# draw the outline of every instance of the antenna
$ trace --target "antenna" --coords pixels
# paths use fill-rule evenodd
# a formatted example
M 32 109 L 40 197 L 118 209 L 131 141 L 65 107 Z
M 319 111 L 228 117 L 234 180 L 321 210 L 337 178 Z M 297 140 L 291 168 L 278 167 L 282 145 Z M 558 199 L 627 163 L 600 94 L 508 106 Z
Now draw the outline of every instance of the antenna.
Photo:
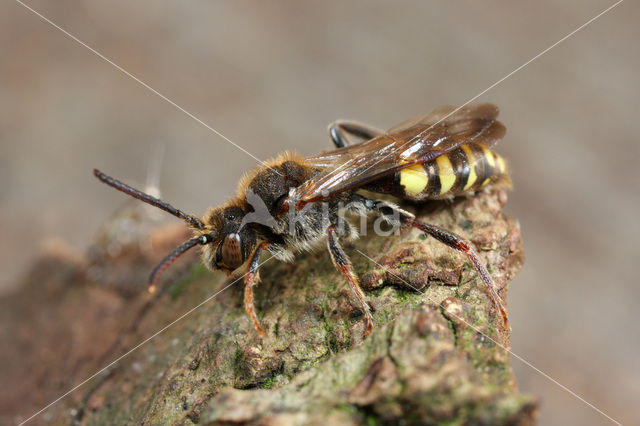
M 164 202 L 157 198 L 143 192 L 123 183 L 116 179 L 107 175 L 96 169 L 94 169 L 94 174 L 99 180 L 108 185 L 146 203 L 161 209 L 177 217 L 186 221 L 190 225 L 198 229 L 204 229 L 204 224 L 197 217 L 187 214 L 165 202 Z
M 156 292 L 156 284 L 159 277 L 177 258 L 185 252 L 198 244 L 203 245 L 210 243 L 212 240 L 211 236 L 205 235 L 200 235 L 202 236 L 195 237 L 187 241 L 175 249 L 160 262 L 153 270 L 149 277 L 148 292 L 152 294 Z

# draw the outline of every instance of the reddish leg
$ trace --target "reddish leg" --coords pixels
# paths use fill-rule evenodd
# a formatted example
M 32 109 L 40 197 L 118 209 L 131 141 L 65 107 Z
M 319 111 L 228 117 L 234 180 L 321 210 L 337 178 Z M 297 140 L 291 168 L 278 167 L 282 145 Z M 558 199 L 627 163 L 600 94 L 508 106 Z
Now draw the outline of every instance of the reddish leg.
M 263 249 L 267 247 L 270 243 L 264 242 L 257 247 L 252 256 L 249 266 L 245 275 L 245 287 L 244 298 L 245 310 L 253 322 L 256 330 L 261 336 L 266 336 L 266 332 L 261 327 L 257 317 L 253 301 L 254 297 L 253 291 L 253 287 L 259 283 L 259 270 L 258 272 L 260 257 Z
M 484 283 L 494 304 L 498 309 L 502 317 L 506 329 L 509 331 L 510 327 L 506 310 L 502 304 L 494 284 L 488 272 L 481 262 L 470 243 L 461 237 L 451 232 L 438 227 L 421 222 L 412 218 L 405 222 L 419 229 L 438 240 L 449 246 L 466 254 L 469 259 Z
M 417 228 L 450 247 L 462 252 L 468 257 L 477 272 L 483 281 L 493 303 L 497 307 L 502 317 L 506 329 L 510 331 L 510 327 L 506 310 L 502 304 L 501 299 L 489 274 L 483 265 L 469 242 L 457 235 L 449 231 L 417 220 L 411 215 L 403 211 L 382 202 L 375 202 L 373 208 L 384 215 L 397 217 L 401 222 Z
M 327 230 L 328 238 L 328 250 L 331 256 L 332 261 L 335 266 L 346 278 L 352 290 L 362 307 L 366 320 L 365 337 L 371 333 L 373 326 L 373 319 L 371 314 L 369 305 L 366 303 L 364 294 L 358 283 L 358 279 L 353 270 L 351 263 L 339 244 L 336 232 L 334 227 L 330 226 Z

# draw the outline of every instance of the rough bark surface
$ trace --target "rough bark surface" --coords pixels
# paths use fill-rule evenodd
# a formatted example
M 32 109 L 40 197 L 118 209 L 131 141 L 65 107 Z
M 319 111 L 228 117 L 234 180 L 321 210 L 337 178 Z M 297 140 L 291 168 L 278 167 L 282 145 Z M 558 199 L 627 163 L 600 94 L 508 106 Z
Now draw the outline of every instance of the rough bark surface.
M 260 338 L 242 307 L 242 281 L 237 282 L 142 345 L 135 347 L 231 282 L 210 273 L 192 258 L 175 267 L 165 282 L 168 287 L 153 299 L 142 291 L 147 273 L 156 261 L 186 235 L 182 227 L 172 226 L 148 230 L 130 212 L 118 214 L 106 227 L 88 256 L 79 256 L 59 247 L 50 250 L 32 270 L 18 293 L 0 299 L 2 383 L 0 408 L 6 421 L 23 420 L 130 349 L 136 350 L 33 420 L 37 422 L 96 424 L 365 424 L 534 424 L 538 405 L 534 397 L 519 394 L 506 349 L 510 338 L 467 258 L 415 230 L 405 229 L 388 238 L 370 234 L 345 248 L 360 276 L 374 314 L 375 326 L 369 338 L 363 338 L 365 320 L 346 283 L 324 253 L 300 255 L 294 265 L 268 260 L 261 269 L 262 284 L 256 288 L 256 305 L 268 337 Z M 454 231 L 473 242 L 506 301 L 507 285 L 524 263 L 518 223 L 501 213 L 506 194 L 495 191 L 446 203 L 432 203 L 418 212 L 421 219 Z M 122 230 L 136 229 L 139 235 L 124 241 L 118 240 Z

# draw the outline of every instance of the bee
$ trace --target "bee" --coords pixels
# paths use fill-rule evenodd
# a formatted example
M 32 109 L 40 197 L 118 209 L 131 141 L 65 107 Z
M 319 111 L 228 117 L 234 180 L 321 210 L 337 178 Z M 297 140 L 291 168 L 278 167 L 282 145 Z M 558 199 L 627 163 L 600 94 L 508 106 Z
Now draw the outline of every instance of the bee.
M 417 220 L 413 214 L 386 200 L 377 200 L 365 195 L 372 193 L 384 194 L 418 203 L 430 200 L 448 199 L 488 187 L 510 187 L 506 161 L 491 149 L 505 135 L 505 128 L 497 119 L 499 109 L 491 104 L 485 103 L 456 108 L 449 106 L 439 107 L 424 115 L 406 121 L 385 132 L 357 122 L 339 120 L 329 126 L 329 133 L 336 149 L 304 158 L 294 153 L 286 152 L 248 173 L 241 181 L 234 197 L 222 205 L 209 211 L 201 218 L 191 215 L 96 170 L 94 174 L 99 180 L 116 189 L 184 220 L 193 232 L 193 237 L 175 249 L 154 268 L 149 279 L 149 291 L 154 293 L 159 275 L 182 254 L 200 245 L 202 262 L 212 271 L 223 271 L 228 274 L 244 271 L 244 303 L 246 311 L 260 336 L 266 334 L 256 315 L 253 290 L 259 281 L 259 261 L 264 250 L 281 261 L 292 261 L 296 252 L 311 251 L 325 244 L 336 268 L 346 279 L 363 312 L 366 321 L 365 337 L 371 332 L 373 325 L 371 312 L 350 261 L 339 242 L 358 238 L 358 229 L 343 213 L 364 217 L 374 213 L 389 225 L 414 227 L 467 256 L 486 288 L 488 294 L 508 329 L 507 315 L 491 277 L 477 255 L 471 243 L 448 230 Z M 350 136 L 361 139 L 360 143 L 352 143 Z

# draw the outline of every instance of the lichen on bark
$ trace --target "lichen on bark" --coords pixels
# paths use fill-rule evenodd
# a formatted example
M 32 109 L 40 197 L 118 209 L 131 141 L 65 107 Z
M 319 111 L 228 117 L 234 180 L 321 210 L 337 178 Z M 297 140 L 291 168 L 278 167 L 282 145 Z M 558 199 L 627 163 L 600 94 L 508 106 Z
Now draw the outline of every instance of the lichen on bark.
M 342 276 L 334 269 L 328 255 L 317 253 L 302 255 L 291 265 L 268 260 L 261 270 L 262 284 L 256 288 L 256 305 L 267 336 L 261 339 L 243 310 L 241 281 L 230 286 L 121 360 L 97 386 L 82 388 L 51 412 L 52 421 L 69 422 L 69 409 L 83 409 L 77 423 L 212 424 L 375 424 L 529 424 L 535 422 L 537 403 L 534 397 L 519 394 L 507 351 L 510 336 L 470 264 L 463 256 L 415 230 L 403 229 L 397 235 L 381 237 L 371 234 L 346 247 L 363 284 L 374 315 L 374 330 L 368 338 L 363 337 L 365 321 Z M 147 295 L 126 293 L 86 273 L 93 267 L 109 271 L 109 263 L 119 265 L 121 271 L 138 271 L 159 256 L 153 250 L 143 257 L 137 252 L 74 263 L 77 272 L 56 287 L 61 293 L 57 313 L 73 310 L 71 303 L 90 293 L 84 319 L 65 315 L 60 328 L 89 328 L 93 333 L 82 338 L 93 349 L 80 358 L 69 354 L 67 374 L 57 378 L 65 386 L 74 384 L 151 335 L 214 294 L 216 277 L 199 265 L 193 266 L 150 304 Z M 428 204 L 416 212 L 422 220 L 448 229 L 471 240 L 506 301 L 507 286 L 524 262 L 518 223 L 503 214 L 504 192 L 481 192 L 472 197 Z M 156 249 L 184 236 L 177 230 L 154 231 Z M 96 316 L 89 308 L 102 309 L 103 321 L 88 322 Z M 12 361 L 26 373 L 31 359 Z M 112 300 L 107 308 L 97 292 Z M 53 388 L 45 396 L 56 397 Z M 72 334 L 68 342 L 78 344 Z M 221 281 L 219 290 L 229 281 Z

